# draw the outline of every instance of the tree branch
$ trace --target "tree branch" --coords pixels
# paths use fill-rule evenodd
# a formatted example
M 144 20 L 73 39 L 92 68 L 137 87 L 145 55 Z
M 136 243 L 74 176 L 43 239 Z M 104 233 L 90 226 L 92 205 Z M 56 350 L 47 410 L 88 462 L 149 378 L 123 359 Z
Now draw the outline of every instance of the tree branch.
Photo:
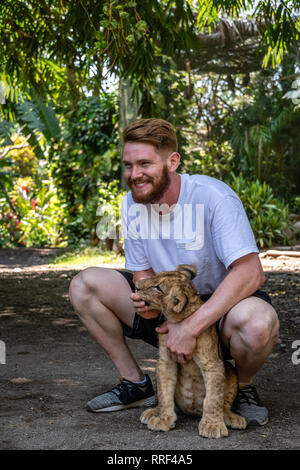
M 222 75 L 254 72 L 260 70 L 265 53 L 264 49 L 259 47 L 263 34 L 267 30 L 267 25 L 262 21 L 259 23 L 253 20 L 235 20 L 228 18 L 221 18 L 219 23 L 211 33 L 208 28 L 204 28 L 204 31 L 198 34 L 198 50 L 192 51 L 189 58 L 193 72 L 200 73 L 207 73 L 212 72 Z M 178 68 L 184 70 L 187 57 L 183 52 L 177 61 Z
M 9 152 L 13 150 L 17 150 L 25 148 L 30 146 L 30 144 L 28 142 L 31 136 L 31 133 L 26 139 L 25 141 L 20 144 L 8 146 L 1 152 L 0 153 L 0 160 L 6 157 Z

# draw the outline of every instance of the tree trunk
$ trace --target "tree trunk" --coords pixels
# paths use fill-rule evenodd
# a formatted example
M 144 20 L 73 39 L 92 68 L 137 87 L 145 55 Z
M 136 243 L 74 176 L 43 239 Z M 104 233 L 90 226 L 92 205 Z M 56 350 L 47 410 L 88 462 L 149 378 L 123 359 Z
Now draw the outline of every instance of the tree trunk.
M 133 90 L 133 86 L 128 79 L 123 79 L 121 76 L 119 83 L 119 130 L 120 140 L 119 145 L 120 153 L 120 157 L 122 160 L 123 148 L 123 144 L 122 135 L 124 130 L 128 124 L 137 118 L 139 105 L 133 98 L 132 95 Z M 121 172 L 121 188 L 126 190 L 126 182 L 125 184 L 123 169 Z

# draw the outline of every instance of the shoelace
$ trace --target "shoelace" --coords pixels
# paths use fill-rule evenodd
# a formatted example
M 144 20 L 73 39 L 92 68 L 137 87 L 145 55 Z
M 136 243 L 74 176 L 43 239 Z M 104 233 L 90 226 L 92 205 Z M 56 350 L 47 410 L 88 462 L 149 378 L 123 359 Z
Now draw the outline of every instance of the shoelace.
M 119 396 L 123 391 L 127 390 L 128 386 L 130 386 L 130 381 L 129 383 L 123 379 L 121 382 L 112 389 L 109 391 Z
M 248 385 L 244 388 L 239 390 L 238 395 L 238 400 L 240 404 L 245 403 L 250 404 L 248 405 L 254 404 L 252 405 L 262 406 L 256 390 L 254 386 Z
M 137 385 L 125 379 L 122 379 L 119 384 L 114 387 L 110 392 L 114 393 L 117 397 L 121 397 L 128 396 L 132 390 L 137 387 Z

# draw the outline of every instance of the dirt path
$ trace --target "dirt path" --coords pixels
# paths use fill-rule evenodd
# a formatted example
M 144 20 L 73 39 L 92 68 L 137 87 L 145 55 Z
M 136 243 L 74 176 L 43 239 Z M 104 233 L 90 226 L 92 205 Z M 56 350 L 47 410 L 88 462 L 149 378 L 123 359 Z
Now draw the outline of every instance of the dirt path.
M 281 320 L 280 339 L 267 363 L 257 376 L 255 381 L 262 399 L 269 409 L 270 421 L 264 428 L 248 428 L 244 431 L 230 431 L 228 439 L 208 440 L 199 437 L 197 431 L 197 419 L 179 416 L 176 428 L 168 433 L 153 433 L 139 422 L 140 409 L 132 409 L 121 412 L 97 414 L 87 413 L 84 408 L 85 402 L 93 396 L 106 390 L 117 382 L 118 376 L 104 354 L 90 337 L 75 315 L 68 299 L 68 288 L 70 281 L 79 269 L 56 269 L 46 264 L 53 250 L 26 250 L 0 250 L 0 339 L 6 345 L 6 363 L 0 365 L 0 449 L 90 449 L 123 450 L 127 449 L 168 450 L 225 449 L 300 449 L 300 398 L 299 394 L 300 364 L 293 364 L 292 357 L 300 359 L 300 313 L 299 308 L 300 260 L 287 257 L 276 259 L 266 258 L 262 259 L 267 279 L 266 286 Z M 128 340 L 133 352 L 146 372 L 155 380 L 155 366 L 157 350 L 139 341 Z M 298 340 L 299 356 L 293 347 Z

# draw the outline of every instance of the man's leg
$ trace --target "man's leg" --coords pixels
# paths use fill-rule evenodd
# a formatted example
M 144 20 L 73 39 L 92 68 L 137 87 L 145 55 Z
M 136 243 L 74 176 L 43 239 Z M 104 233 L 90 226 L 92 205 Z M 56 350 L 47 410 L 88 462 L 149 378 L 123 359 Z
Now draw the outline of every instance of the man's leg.
M 122 379 L 120 383 L 110 390 L 95 397 L 86 404 L 87 411 L 103 412 L 120 410 L 126 408 L 140 406 L 152 406 L 157 402 L 151 381 L 148 375 L 144 375 L 130 351 L 124 337 L 122 322 L 132 328 L 135 314 L 130 296 L 131 292 L 131 287 L 123 275 L 116 271 L 106 268 L 91 267 L 78 274 L 72 281 L 70 285 L 70 299 L 81 320 L 91 335 L 105 351 L 117 369 Z
M 221 337 L 224 343 L 230 350 L 231 355 L 235 361 L 240 385 L 243 384 L 251 383 L 255 375 L 261 368 L 270 354 L 278 338 L 279 326 L 278 318 L 275 310 L 269 303 L 257 297 L 253 296 L 243 300 L 233 307 L 223 319 L 220 326 Z
M 239 391 L 234 404 L 235 411 L 245 417 L 249 424 L 255 424 L 264 425 L 268 420 L 268 410 L 264 407 L 259 398 L 255 388 L 251 383 L 256 373 L 260 370 L 270 354 L 277 340 L 279 331 L 279 321 L 276 313 L 272 305 L 258 297 L 251 296 L 235 305 L 222 320 L 220 324 L 220 331 L 222 340 L 229 349 L 232 357 L 235 361 L 239 384 Z
M 132 328 L 135 313 L 133 307 L 132 301 L 130 298 L 131 290 L 129 285 L 125 278 L 118 272 L 109 268 L 92 267 L 84 270 L 75 276 L 70 285 L 70 298 L 72 305 L 90 334 L 105 351 L 115 366 L 121 376 L 131 381 L 139 381 L 143 379 L 144 375 L 133 356 L 124 338 L 122 325 L 121 321 Z

